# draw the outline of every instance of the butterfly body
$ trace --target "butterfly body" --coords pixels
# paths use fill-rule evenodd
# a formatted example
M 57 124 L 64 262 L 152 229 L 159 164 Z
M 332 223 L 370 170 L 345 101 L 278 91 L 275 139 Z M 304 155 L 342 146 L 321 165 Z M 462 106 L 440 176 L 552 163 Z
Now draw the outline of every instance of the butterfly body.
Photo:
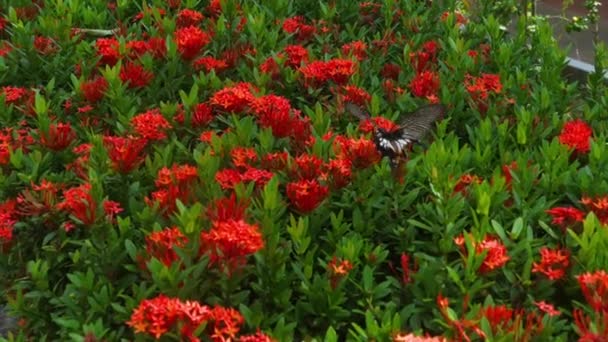
M 389 157 L 391 166 L 394 170 L 406 157 L 406 153 L 414 143 L 419 142 L 428 132 L 436 121 L 443 117 L 446 108 L 442 105 L 431 105 L 422 107 L 404 118 L 397 129 L 389 131 L 374 125 L 374 142 L 377 149 L 383 157 Z M 371 120 L 370 116 L 363 112 L 361 108 L 351 103 L 347 103 L 346 106 L 350 113 L 362 120 Z

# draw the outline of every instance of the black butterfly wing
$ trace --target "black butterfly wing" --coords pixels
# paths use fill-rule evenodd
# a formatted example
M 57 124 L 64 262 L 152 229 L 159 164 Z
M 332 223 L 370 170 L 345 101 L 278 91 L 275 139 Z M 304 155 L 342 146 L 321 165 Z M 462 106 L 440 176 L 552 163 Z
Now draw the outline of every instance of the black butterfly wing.
M 402 139 L 417 142 L 421 140 L 433 127 L 435 122 L 444 117 L 446 110 L 445 106 L 438 104 L 433 104 L 422 107 L 418 109 L 413 113 L 405 116 L 400 123 L 399 135 Z
M 358 106 L 355 104 L 351 102 L 347 102 L 345 105 L 346 109 L 354 116 L 358 118 L 362 121 L 364 121 L 370 119 L 371 117 L 366 113 Z

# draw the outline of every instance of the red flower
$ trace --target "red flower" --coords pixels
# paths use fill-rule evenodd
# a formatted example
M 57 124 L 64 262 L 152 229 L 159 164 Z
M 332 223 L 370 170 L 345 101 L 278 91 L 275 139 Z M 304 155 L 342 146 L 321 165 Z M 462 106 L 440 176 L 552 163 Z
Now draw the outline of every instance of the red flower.
M 268 57 L 260 66 L 260 71 L 266 74 L 270 74 L 274 80 L 276 78 L 280 75 L 280 70 L 279 66 L 274 57 Z
M 154 77 L 153 73 L 145 70 L 143 66 L 129 61 L 122 65 L 119 75 L 120 79 L 125 83 L 128 83 L 128 88 L 142 88 L 148 85 Z
M 65 190 L 63 194 L 64 200 L 57 204 L 57 209 L 65 211 L 76 218 L 84 224 L 86 225 L 90 225 L 94 223 L 96 219 L 97 204 L 91 194 L 91 183 L 84 183 L 84 184 Z
M 42 55 L 48 55 L 52 54 L 58 50 L 57 46 L 55 42 L 51 39 L 47 37 L 40 36 L 36 36 L 34 40 L 34 47 L 37 52 Z
M 493 332 L 497 332 L 498 330 L 506 328 L 508 325 L 512 324 L 512 320 L 514 315 L 513 309 L 510 308 L 504 305 L 493 305 L 483 308 L 482 315 L 484 317 L 489 321 L 489 324 L 492 328 Z
M 214 117 L 212 109 L 208 104 L 204 103 L 200 103 L 195 105 L 193 109 L 191 114 L 190 121 L 191 126 L 197 128 L 206 126 L 213 121 Z M 185 122 L 185 118 L 184 111 L 180 108 L 173 118 L 177 123 L 184 124 Z
M 576 277 L 578 281 L 584 296 L 587 302 L 595 312 L 601 312 L 599 311 L 608 312 L 608 273 L 603 270 L 599 270 L 592 273 L 588 272 L 580 275 Z
M 391 120 L 381 116 L 377 116 L 367 120 L 365 120 L 360 123 L 358 128 L 360 132 L 365 133 L 370 133 L 374 131 L 374 124 L 378 128 L 390 133 L 395 131 L 400 128 L 396 123 Z
M 295 34 L 299 41 L 304 41 L 310 39 L 315 32 L 315 27 L 311 25 L 305 24 L 305 19 L 299 15 L 294 17 L 285 19 L 283 23 L 282 27 L 285 32 Z
M 331 182 L 332 188 L 336 189 L 340 189 L 348 185 L 352 178 L 352 162 L 347 159 L 332 159 L 326 166 L 327 173 L 330 178 Z
M 197 26 L 204 19 L 203 14 L 195 10 L 189 9 L 182 9 L 178 14 L 176 20 L 176 24 L 178 28 L 182 28 L 190 26 Z
M 205 56 L 195 60 L 192 64 L 195 70 L 199 71 L 204 70 L 209 73 L 213 70 L 217 74 L 227 69 L 228 69 L 229 65 L 226 61 L 209 56 Z
M 283 50 L 287 57 L 286 62 L 285 60 L 285 65 L 292 68 L 299 68 L 303 64 L 307 63 L 309 57 L 307 49 L 300 45 L 287 45 Z
M 400 72 L 401 72 L 401 68 L 398 64 L 388 63 L 383 66 L 381 73 L 381 76 L 386 79 L 398 80 Z
M 366 138 L 352 139 L 354 138 L 347 138 L 339 135 L 335 140 L 336 145 L 335 146 L 338 158 L 345 159 L 349 159 L 355 168 L 366 168 L 380 161 L 382 156 L 378 151 L 373 141 Z
M 273 173 L 266 170 L 259 169 L 250 167 L 241 175 L 243 182 L 255 182 L 256 186 L 261 187 L 265 186 L 272 178 L 274 175 Z
M 208 207 L 207 212 L 207 217 L 209 220 L 218 222 L 223 221 L 233 220 L 238 221 L 246 219 L 245 213 L 249 205 L 249 200 L 237 200 L 235 193 L 233 192 L 229 197 L 221 198 L 215 201 Z
M 264 241 L 262 235 L 259 230 L 258 226 L 249 224 L 242 220 L 213 221 L 211 230 L 201 232 L 200 236 L 201 244 L 201 253 L 210 253 L 210 264 L 219 264 L 220 268 L 228 270 L 229 275 L 239 267 L 245 264 L 247 256 L 255 253 L 264 247 Z
M 353 267 L 352 263 L 348 260 L 344 259 L 339 261 L 334 255 L 331 261 L 327 265 L 329 273 L 329 277 L 331 288 L 335 289 L 339 281 L 345 277 L 346 277 Z
M 425 43 L 420 51 L 409 54 L 410 60 L 414 67 L 417 73 L 419 74 L 426 70 L 431 66 L 437 62 L 437 51 L 438 47 L 436 41 L 429 41 Z
M 415 76 L 410 83 L 409 87 L 412 94 L 417 97 L 422 97 L 429 98 L 437 95 L 440 85 L 440 81 L 439 76 L 436 72 L 428 71 L 423 71 Z
M 293 111 L 289 102 L 286 98 L 272 94 L 263 96 L 252 102 L 251 107 L 256 116 L 257 116 L 259 125 L 264 128 L 271 128 L 273 135 L 277 138 L 281 138 L 294 136 L 293 132 L 297 125 L 296 123 L 299 119 L 297 113 Z
M 26 89 L 21 87 L 5 86 L 3 88 L 2 86 L 2 91 L 0 92 L 4 97 L 6 105 L 7 104 L 16 104 L 25 98 L 29 91 Z
M 197 56 L 200 52 L 202 48 L 211 42 L 211 37 L 206 33 L 199 28 L 195 26 L 187 26 L 189 27 L 180 28 L 176 30 L 175 34 L 175 38 L 177 45 L 178 50 L 184 60 L 190 60 Z
M 276 340 L 263 333 L 259 331 L 255 334 L 251 335 L 245 335 L 239 336 L 238 342 L 276 342 Z
M 76 137 L 76 134 L 72 128 L 70 124 L 59 123 L 57 124 L 50 124 L 47 132 L 39 131 L 40 137 L 40 143 L 47 148 L 56 151 L 60 151 L 66 148 L 73 142 Z
M 108 87 L 108 83 L 104 77 L 96 77 L 89 81 L 82 82 L 80 85 L 80 91 L 82 92 L 83 96 L 87 101 L 91 103 L 95 103 L 99 101 L 103 98 Z
M 135 116 L 131 120 L 131 124 L 139 135 L 144 138 L 150 140 L 162 140 L 168 137 L 164 131 L 173 127 L 168 122 L 158 109 L 153 109 Z
M 460 193 L 466 196 L 468 193 L 468 186 L 475 183 L 480 184 L 483 182 L 483 179 L 475 175 L 467 174 L 463 174 L 460 178 L 458 182 L 455 186 L 453 191 L 455 192 L 453 193 Z
M 488 252 L 487 253 L 478 272 L 482 274 L 488 273 L 503 266 L 510 258 L 507 253 L 507 249 L 498 238 L 488 235 L 480 242 L 473 241 L 476 255 L 480 255 L 484 252 Z M 464 248 L 465 244 L 464 236 L 462 235 L 454 239 L 455 243 L 462 248 Z
M 559 310 L 555 309 L 555 307 L 551 304 L 544 301 L 539 301 L 541 302 L 534 302 L 535 305 L 543 312 L 549 315 L 550 316 L 558 316 L 562 313 Z
M 587 207 L 587 209 L 592 211 L 597 217 L 600 222 L 605 225 L 608 224 L 608 196 L 596 197 L 592 198 L 585 196 L 581 199 L 581 203 Z
M 246 108 L 252 104 L 255 98 L 251 91 L 252 85 L 245 82 L 241 82 L 231 87 L 227 87 L 217 92 L 211 97 L 210 102 L 211 105 L 220 110 L 226 112 L 232 112 L 239 113 L 245 111 Z
M 569 265 L 569 259 L 570 253 L 564 249 L 551 249 L 544 247 L 540 249 L 541 259 L 540 263 L 533 263 L 532 273 L 541 273 L 551 280 L 558 280 L 563 278 Z
M 120 203 L 114 201 L 108 200 L 104 200 L 102 204 L 103 209 L 107 220 L 113 223 L 116 216 L 123 211 L 123 209 L 120 205 Z
M 231 169 L 224 169 L 217 172 L 215 176 L 215 180 L 219 183 L 222 189 L 233 189 L 238 183 L 242 182 L 242 177 L 241 173 L 237 170 Z
M 559 142 L 564 145 L 568 146 L 568 148 L 580 153 L 585 153 L 589 152 L 590 148 L 590 139 L 594 133 L 591 128 L 584 120 L 577 119 L 573 121 L 566 122 L 559 136 Z
M 288 156 L 287 152 L 277 152 L 273 153 L 266 154 L 261 161 L 262 167 L 271 171 L 277 171 L 282 170 L 286 167 L 287 163 Z
M 564 229 L 568 227 L 572 226 L 579 222 L 583 222 L 585 217 L 585 213 L 573 207 L 557 207 L 544 211 L 553 217 L 552 223 Z
M 157 179 L 155 181 L 155 185 L 159 190 L 152 193 L 150 198 L 145 199 L 146 203 L 151 206 L 157 203 L 166 216 L 174 212 L 176 208 L 175 202 L 179 199 L 181 202 L 186 203 L 190 202 L 192 190 L 198 179 L 198 173 L 196 167 L 186 164 L 184 165 L 174 165 L 170 168 L 164 167 L 158 171 Z
M 363 89 L 352 85 L 348 85 L 343 88 L 345 92 L 343 98 L 345 102 L 351 102 L 356 104 L 360 106 L 366 106 L 371 100 L 371 95 Z
M 134 329 L 135 333 L 148 333 L 158 339 L 172 328 L 183 314 L 183 304 L 176 298 L 169 298 L 161 294 L 157 298 L 143 300 L 133 312 L 130 319 L 126 324 Z
M 474 77 L 467 75 L 465 79 L 465 86 L 469 94 L 480 112 L 485 113 L 488 108 L 488 101 L 491 95 L 495 95 L 501 93 L 502 89 L 502 85 L 500 80 L 500 76 L 496 74 L 483 74 L 479 77 Z
M 319 184 L 316 180 L 302 180 L 295 182 L 291 182 L 287 184 L 287 195 L 295 209 L 303 213 L 308 213 L 317 208 L 324 199 L 328 196 L 329 192 L 328 188 Z
M 503 175 L 504 175 L 506 183 L 508 189 L 511 190 L 512 186 L 512 173 L 513 171 L 518 169 L 518 165 L 516 161 L 514 161 L 510 163 L 512 164 L 502 166 Z
M 364 60 L 367 56 L 366 49 L 367 51 L 367 46 L 363 41 L 357 40 L 359 41 L 354 41 L 350 43 L 344 44 L 341 49 L 342 49 L 342 53 L 345 55 L 351 55 L 351 54 L 360 61 Z
M 317 86 L 322 85 L 330 80 L 339 85 L 347 83 L 350 77 L 356 72 L 357 66 L 355 62 L 347 59 L 333 59 L 327 62 L 321 61 L 315 61 L 299 68 L 304 77 L 304 82 L 306 86 Z
M 97 53 L 101 58 L 99 62 L 102 65 L 106 65 L 113 66 L 117 63 L 120 58 L 119 47 L 119 42 L 114 38 L 100 38 L 96 40 L 96 47 Z
M 178 227 L 172 227 L 159 231 L 153 232 L 147 235 L 145 239 L 146 243 L 146 251 L 148 255 L 157 259 L 168 267 L 175 261 L 179 260 L 179 257 L 173 247 L 184 247 L 188 242 L 187 237 L 181 233 Z
M 246 169 L 252 166 L 251 164 L 257 161 L 257 154 L 254 148 L 238 147 L 233 148 L 230 153 L 231 154 L 232 162 L 235 167 L 243 169 Z
M 161 59 L 165 57 L 167 52 L 166 43 L 166 42 L 165 38 L 159 37 L 151 37 L 147 42 L 148 50 L 149 54 L 150 52 L 154 58 Z
M 112 164 L 112 168 L 119 173 L 126 174 L 130 172 L 138 166 L 144 159 L 142 152 L 146 146 L 147 142 L 146 138 L 120 137 L 106 136 L 103 138 L 105 147 L 108 151 L 109 158 Z
M 315 155 L 309 154 L 303 154 L 294 159 L 295 165 L 292 166 L 292 173 L 294 178 L 301 180 L 311 180 L 316 179 L 319 175 L 320 169 L 324 161 Z

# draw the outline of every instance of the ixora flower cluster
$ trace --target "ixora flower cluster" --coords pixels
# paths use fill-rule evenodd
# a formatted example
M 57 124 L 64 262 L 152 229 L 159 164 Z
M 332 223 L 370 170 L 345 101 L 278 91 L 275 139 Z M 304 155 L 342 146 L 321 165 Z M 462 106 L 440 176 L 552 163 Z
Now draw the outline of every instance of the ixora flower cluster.
M 486 5 L 473 16 L 436 1 L 333 2 L 209 0 L 207 1 L 12 1 L 0 13 L 0 333 L 25 340 L 142 341 L 236 341 L 247 342 L 321 340 L 432 341 L 533 340 L 602 341 L 608 333 L 608 147 L 603 142 L 606 85 L 591 82 L 583 93 L 559 77 L 564 61 L 543 20 L 532 23 L 540 29 L 507 35 L 499 26 L 507 24 Z M 446 107 L 446 115 L 429 139 L 408 147 L 398 169 L 382 156 L 374 139 L 379 129 L 388 137 L 401 131 L 403 118 L 420 107 L 439 103 Z M 370 113 L 360 121 L 345 110 L 353 104 Z

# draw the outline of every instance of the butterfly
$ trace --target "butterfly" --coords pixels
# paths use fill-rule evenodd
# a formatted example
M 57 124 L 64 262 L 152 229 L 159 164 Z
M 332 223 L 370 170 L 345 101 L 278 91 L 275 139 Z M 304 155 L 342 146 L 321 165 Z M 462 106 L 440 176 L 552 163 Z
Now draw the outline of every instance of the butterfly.
M 419 108 L 411 114 L 405 116 L 400 122 L 398 128 L 390 132 L 377 126 L 371 119 L 370 115 L 364 112 L 362 108 L 348 101 L 345 105 L 347 110 L 353 115 L 363 121 L 370 120 L 374 128 L 374 141 L 376 148 L 383 157 L 388 157 L 392 168 L 395 169 L 404 158 L 407 150 L 414 143 L 420 142 L 423 137 L 431 130 L 434 123 L 444 117 L 446 109 L 444 105 L 439 104 L 427 105 Z

